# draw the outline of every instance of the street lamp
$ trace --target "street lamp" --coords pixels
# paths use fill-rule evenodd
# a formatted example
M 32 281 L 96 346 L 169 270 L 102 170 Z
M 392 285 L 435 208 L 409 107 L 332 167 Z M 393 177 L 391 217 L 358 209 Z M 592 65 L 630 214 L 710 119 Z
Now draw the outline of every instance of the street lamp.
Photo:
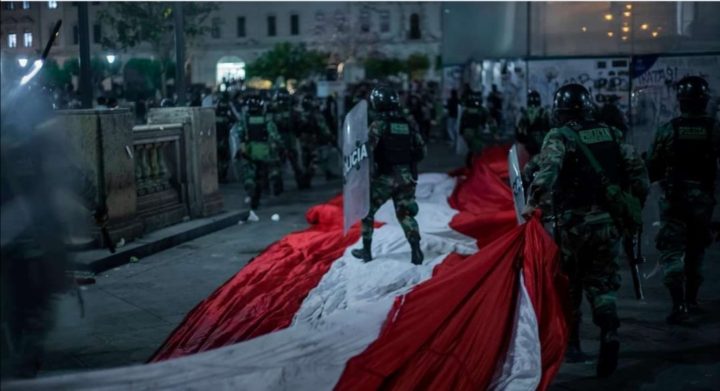
M 116 58 L 116 56 L 112 54 L 108 54 L 107 56 L 106 54 L 106 58 L 109 64 L 113 64 L 115 62 Z
M 27 64 L 28 63 L 28 59 L 26 58 L 18 58 L 18 64 L 22 67 L 24 68 Z

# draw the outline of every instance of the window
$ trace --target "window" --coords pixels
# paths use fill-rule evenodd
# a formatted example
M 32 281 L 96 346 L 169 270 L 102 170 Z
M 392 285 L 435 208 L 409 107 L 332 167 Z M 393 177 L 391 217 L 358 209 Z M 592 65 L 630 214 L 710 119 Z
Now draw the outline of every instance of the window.
M 246 32 L 245 17 L 238 17 L 237 20 L 237 37 L 244 37 L 246 36 Z
M 299 15 L 293 13 L 290 17 L 290 31 L 291 35 L 296 36 L 294 35 L 299 35 Z
M 48 1 L 48 8 L 51 9 L 56 9 L 57 7 L 57 1 Z
M 73 44 L 76 45 L 79 43 L 79 32 L 78 25 L 74 25 L 73 28 Z
M 22 4 L 22 9 L 26 9 L 24 10 L 30 9 L 30 2 L 28 1 L 23 1 Z
M 102 32 L 101 25 L 99 24 L 94 24 L 93 27 L 93 42 L 97 44 L 101 43 L 102 37 Z
M 276 36 L 276 17 L 274 16 L 268 16 L 267 19 L 267 28 L 268 36 Z
M 17 46 L 17 35 L 14 33 L 9 33 L 8 36 L 8 47 L 11 48 L 16 48 Z
M 24 32 L 23 41 L 23 46 L 27 48 L 32 47 L 32 42 L 33 40 L 32 33 L 28 31 L 26 31 Z
M 3 6 L 5 10 L 13 10 L 15 9 L 15 5 L 14 2 L 3 2 Z
M 220 26 L 222 22 L 221 18 L 217 17 L 212 19 L 211 28 L 211 37 L 215 39 L 217 39 L 221 38 L 221 30 Z
M 410 17 L 410 26 L 409 39 L 420 39 L 421 37 L 420 24 L 420 19 L 418 14 L 417 13 L 413 13 Z
M 381 11 L 380 14 L 380 30 L 382 33 L 386 33 L 390 31 L 390 15 L 389 11 Z
M 370 14 L 369 10 L 366 8 L 361 10 L 359 18 L 360 30 L 362 33 L 366 33 L 370 32 Z

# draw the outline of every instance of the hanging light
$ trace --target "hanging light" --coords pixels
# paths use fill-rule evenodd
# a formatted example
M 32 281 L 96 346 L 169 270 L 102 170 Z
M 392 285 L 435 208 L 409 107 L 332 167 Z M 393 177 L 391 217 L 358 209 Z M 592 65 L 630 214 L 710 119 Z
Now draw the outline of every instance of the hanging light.
M 584 27 L 581 27 L 582 32 L 586 32 L 587 31 L 587 27 L 586 26 L 582 26 Z
M 632 4 L 626 4 L 625 8 L 629 10 L 633 9 L 632 8 Z
M 614 35 L 615 34 L 611 31 L 610 31 L 608 32 L 607 33 L 608 37 L 613 37 Z
M 626 11 L 622 14 L 626 17 L 630 17 L 631 16 L 631 12 L 630 11 Z
M 622 26 L 622 31 L 626 33 L 630 31 L 630 27 L 626 26 L 624 26 L 623 28 Z
M 650 26 L 646 23 L 642 23 L 644 24 L 640 24 L 642 25 L 640 26 L 642 30 L 647 30 L 649 27 Z
M 19 65 L 24 68 L 27 64 L 28 63 L 28 59 L 26 58 L 18 58 L 18 60 L 17 60 Z
M 652 37 L 655 38 L 660 34 L 656 31 L 653 31 L 652 33 Z
M 626 36 L 622 36 L 622 40 L 625 41 L 627 41 L 628 37 Z
M 610 13 L 608 13 L 604 15 L 604 19 L 608 21 L 614 20 L 613 19 L 613 15 Z

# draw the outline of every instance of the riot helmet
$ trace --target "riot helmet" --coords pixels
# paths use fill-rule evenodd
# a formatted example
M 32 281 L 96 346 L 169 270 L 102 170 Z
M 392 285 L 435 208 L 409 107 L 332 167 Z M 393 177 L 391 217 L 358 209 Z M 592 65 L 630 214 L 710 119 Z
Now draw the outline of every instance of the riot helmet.
M 309 94 L 307 94 L 303 96 L 301 103 L 302 108 L 307 111 L 309 111 L 315 109 L 315 100 L 313 96 Z
M 273 99 L 276 105 L 281 106 L 286 106 L 290 105 L 291 101 L 291 99 L 290 95 L 287 90 L 283 89 L 281 89 L 275 92 Z
M 540 107 L 542 103 L 541 100 L 540 93 L 535 90 L 531 90 L 528 92 L 527 99 L 527 106 L 530 107 Z
M 709 85 L 704 79 L 698 76 L 686 76 L 679 81 L 676 86 L 677 90 L 677 98 L 680 105 L 681 112 L 686 113 L 704 113 L 709 99 Z
M 370 101 L 372 109 L 378 112 L 385 112 L 394 111 L 399 109 L 399 95 L 393 88 L 385 86 L 378 86 L 373 89 L 370 94 Z
M 245 101 L 249 113 L 255 115 L 263 113 L 265 107 L 265 103 L 261 96 L 257 94 L 249 95 Z
M 481 93 L 477 92 L 469 92 L 466 96 L 464 100 L 463 105 L 467 108 L 481 108 L 482 106 L 483 98 Z
M 553 113 L 555 120 L 562 124 L 571 120 L 577 120 L 585 118 L 592 112 L 593 106 L 592 99 L 587 89 L 583 86 L 579 84 L 568 84 L 561 87 L 556 91 L 554 96 Z

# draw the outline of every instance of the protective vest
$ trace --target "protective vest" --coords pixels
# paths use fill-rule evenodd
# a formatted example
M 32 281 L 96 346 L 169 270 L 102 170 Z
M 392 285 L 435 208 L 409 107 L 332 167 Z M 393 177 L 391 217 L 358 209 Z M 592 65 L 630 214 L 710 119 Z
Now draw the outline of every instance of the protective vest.
M 312 135 L 316 134 L 318 125 L 314 113 L 304 112 L 300 114 L 300 118 L 299 125 L 297 129 L 299 134 Z
M 566 154 L 558 180 L 557 202 L 563 210 L 581 208 L 588 208 L 594 205 L 604 206 L 605 192 L 605 187 L 582 150 L 577 149 Z M 626 189 L 628 182 L 624 171 L 620 146 L 620 140 L 616 139 L 613 129 L 593 121 L 572 124 L 571 129 L 578 134 L 578 142 L 583 142 L 591 152 L 602 168 L 605 175 L 610 182 Z
M 708 117 L 689 118 L 684 116 L 672 120 L 673 134 L 673 152 L 674 156 L 672 166 L 668 173 L 670 183 L 677 185 L 682 181 L 693 181 L 698 182 L 709 191 L 713 191 L 716 169 L 716 162 L 717 158 L 712 139 L 713 120 Z
M 461 129 L 469 127 L 475 128 L 476 127 L 485 125 L 487 120 L 481 109 L 475 108 L 467 108 L 463 110 L 461 122 Z
M 384 124 L 384 130 L 381 135 L 378 145 L 374 153 L 374 157 L 381 171 L 386 171 L 397 165 L 409 165 L 415 162 L 413 149 L 414 141 L 411 127 L 408 121 L 396 115 L 386 117 L 382 120 Z
M 246 134 L 247 148 L 247 154 L 251 160 L 262 161 L 270 160 L 270 150 L 269 135 L 267 129 L 267 123 L 264 116 L 249 116 L 247 119 L 247 130 Z

